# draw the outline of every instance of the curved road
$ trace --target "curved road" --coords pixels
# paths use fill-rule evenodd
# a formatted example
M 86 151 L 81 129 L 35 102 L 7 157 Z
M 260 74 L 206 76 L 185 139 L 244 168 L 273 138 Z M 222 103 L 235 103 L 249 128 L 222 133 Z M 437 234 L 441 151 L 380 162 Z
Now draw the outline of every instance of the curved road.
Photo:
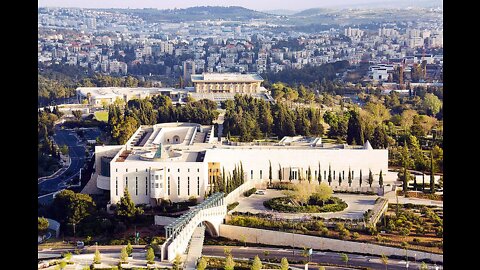
M 57 126 L 55 129 L 54 139 L 58 146 L 66 144 L 69 149 L 69 155 L 71 159 L 71 163 L 68 169 L 60 175 L 50 179 L 44 181 L 38 184 L 38 196 L 42 195 L 55 192 L 65 188 L 65 182 L 73 178 L 80 170 L 84 166 L 85 160 L 85 146 L 80 143 L 74 134 L 74 131 L 70 130 L 65 130 L 61 129 Z M 50 195 L 39 197 L 39 203 L 45 204 L 51 202 L 53 199 L 53 194 Z

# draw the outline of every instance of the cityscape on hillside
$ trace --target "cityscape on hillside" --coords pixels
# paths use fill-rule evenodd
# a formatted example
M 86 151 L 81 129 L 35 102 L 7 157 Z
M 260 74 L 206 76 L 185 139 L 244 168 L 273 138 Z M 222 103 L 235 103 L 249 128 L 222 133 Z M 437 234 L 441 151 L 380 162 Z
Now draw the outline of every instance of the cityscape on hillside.
M 227 3 L 176 8 L 144 6 L 142 0 L 130 7 L 88 7 L 89 2 L 65 1 L 64 6 L 47 4 L 38 4 L 38 269 L 356 269 L 443 269 L 443 3 L 438 0 L 386 2 L 371 1 L 315 5 L 313 0 L 303 11 L 280 1 L 270 8 L 245 0 L 245 5 Z

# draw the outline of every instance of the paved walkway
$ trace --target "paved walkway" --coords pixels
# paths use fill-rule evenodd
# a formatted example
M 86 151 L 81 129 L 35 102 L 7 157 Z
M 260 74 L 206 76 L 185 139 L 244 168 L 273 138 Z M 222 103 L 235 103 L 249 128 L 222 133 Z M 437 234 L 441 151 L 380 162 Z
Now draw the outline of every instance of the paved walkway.
M 340 212 L 326 213 L 289 213 L 279 212 L 267 209 L 262 203 L 272 198 L 285 196 L 281 190 L 268 189 L 264 195 L 253 194 L 249 197 L 243 197 L 238 200 L 239 205 L 231 211 L 258 213 L 269 213 L 279 217 L 291 219 L 299 219 L 308 216 L 317 216 L 329 219 L 330 218 L 339 218 L 354 219 L 363 218 L 363 214 L 369 209 L 372 209 L 378 196 L 374 195 L 339 194 L 333 194 L 343 200 L 349 205 L 346 209 Z
M 205 228 L 204 226 L 200 226 L 195 229 L 190 241 L 188 251 L 187 257 L 185 263 L 185 269 L 188 270 L 195 270 L 196 268 L 196 263 L 197 261 L 202 255 L 203 244 L 205 232 Z

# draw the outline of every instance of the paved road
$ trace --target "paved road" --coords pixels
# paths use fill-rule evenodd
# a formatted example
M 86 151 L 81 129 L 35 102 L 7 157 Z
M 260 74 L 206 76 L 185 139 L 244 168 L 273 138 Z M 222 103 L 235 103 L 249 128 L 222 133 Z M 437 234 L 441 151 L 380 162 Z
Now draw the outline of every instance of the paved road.
M 334 194 L 334 196 L 338 197 L 345 201 L 348 205 L 346 209 L 340 212 L 330 213 L 319 213 L 307 214 L 303 213 L 299 214 L 291 213 L 281 213 L 282 218 L 291 218 L 291 219 L 303 217 L 307 215 L 312 215 L 327 218 L 346 218 L 353 219 L 362 218 L 364 213 L 369 209 L 373 208 L 375 201 L 378 196 L 373 195 L 339 194 Z M 274 214 L 278 212 L 267 209 L 263 204 L 263 202 L 272 198 L 285 196 L 282 191 L 278 190 L 268 189 L 265 195 L 260 195 L 254 194 L 249 197 L 239 199 L 239 205 L 232 211 L 256 213 L 267 213 Z
M 80 143 L 77 138 L 73 135 L 75 131 L 65 130 L 60 129 L 57 125 L 54 137 L 55 142 L 59 145 L 67 145 L 69 149 L 69 155 L 71 159 L 71 163 L 69 168 L 62 174 L 56 177 L 49 179 L 38 184 L 38 190 L 39 196 L 49 193 L 55 192 L 64 188 L 65 188 L 65 182 L 73 178 L 80 170 L 84 166 L 85 160 L 85 146 Z M 51 196 L 44 196 L 39 199 L 39 203 L 47 203 L 53 200 L 53 195 Z
M 258 255 L 262 261 L 266 258 L 279 258 L 285 257 L 290 261 L 306 259 L 301 255 L 300 250 L 295 250 L 295 255 L 293 255 L 293 249 L 272 248 L 240 247 L 235 247 L 231 246 L 232 254 L 235 258 L 246 258 L 251 259 L 256 255 Z M 368 256 L 352 254 L 347 254 L 349 259 L 348 265 L 357 266 L 369 267 L 373 269 L 385 269 L 385 267 L 382 263 L 379 257 L 373 256 Z M 327 263 L 340 265 L 344 265 L 344 263 L 341 259 L 339 253 L 331 252 L 314 251 L 311 260 L 312 262 L 321 263 Z M 204 246 L 203 251 L 203 255 L 208 256 L 224 256 L 224 250 L 225 246 Z M 388 269 L 395 270 L 406 269 L 406 261 L 388 258 Z M 409 262 L 409 269 L 419 269 L 420 263 Z M 266 250 L 270 252 L 268 257 L 265 257 L 264 252 Z M 433 265 L 429 265 L 429 269 L 435 269 Z M 440 265 L 438 269 L 443 269 Z

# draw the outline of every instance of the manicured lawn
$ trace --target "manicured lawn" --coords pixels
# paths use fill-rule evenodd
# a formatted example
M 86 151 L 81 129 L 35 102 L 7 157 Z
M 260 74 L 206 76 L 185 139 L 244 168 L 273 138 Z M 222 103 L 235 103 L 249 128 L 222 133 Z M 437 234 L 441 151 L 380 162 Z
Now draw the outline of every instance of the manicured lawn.
M 108 120 L 108 111 L 98 111 L 94 113 L 94 117 L 99 121 L 107 122 Z

